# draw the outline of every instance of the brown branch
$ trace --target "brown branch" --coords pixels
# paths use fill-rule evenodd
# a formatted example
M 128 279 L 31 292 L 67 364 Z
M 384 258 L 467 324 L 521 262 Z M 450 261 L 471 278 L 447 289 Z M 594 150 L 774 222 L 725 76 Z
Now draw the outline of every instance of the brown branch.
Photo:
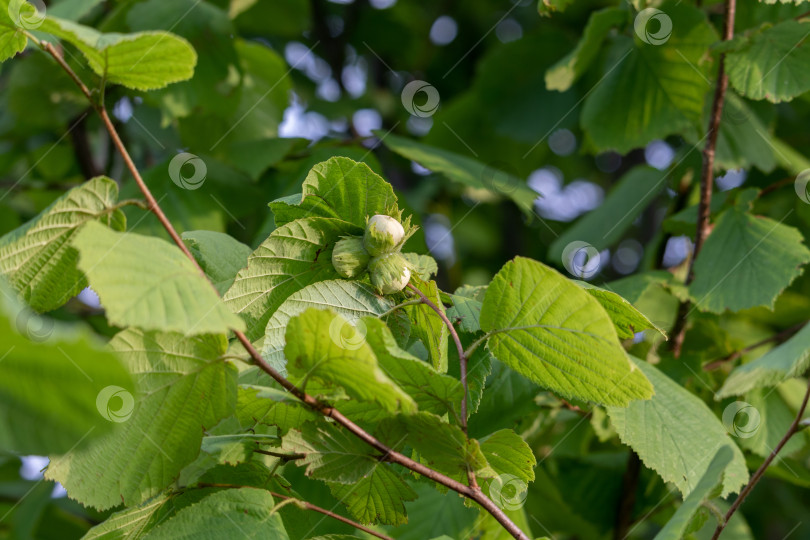
M 738 496 L 725 515 L 723 521 L 717 527 L 711 539 L 712 540 L 717 540 L 733 515 L 738 509 L 752 490 L 762 477 L 768 467 L 791 437 L 803 428 L 800 424 L 808 403 L 808 398 L 810 398 L 810 379 L 808 379 L 808 385 L 803 400 L 796 416 L 785 434 L 776 446 L 752 476 L 747 485 L 743 488 Z
M 744 354 L 771 342 L 782 343 L 794 335 L 806 325 L 808 321 L 803 322 L 788 328 L 774 335 L 759 341 L 751 345 L 747 346 L 724 357 L 705 364 L 702 368 L 706 371 L 711 371 L 717 369 L 723 364 L 737 359 Z
M 305 509 L 317 512 L 342 522 L 362 531 L 384 540 L 395 540 L 390 537 L 364 526 L 345 517 L 300 499 L 283 495 L 266 489 L 274 497 L 284 501 L 291 500 L 298 504 L 302 505 Z M 217 483 L 198 483 L 197 487 L 204 488 L 208 487 L 213 488 L 240 489 L 245 488 L 261 489 L 253 486 Z
M 298 388 L 267 363 L 242 331 L 234 330 L 234 335 L 244 347 L 255 364 L 288 391 L 305 404 L 314 410 L 334 420 L 366 443 L 380 452 L 383 460 L 403 466 L 442 485 L 476 502 L 488 512 L 517 540 L 529 540 L 528 536 L 489 498 L 476 486 L 467 486 L 389 448 L 331 406 L 321 402 Z M 198 264 L 183 242 L 171 223 L 166 217 L 143 180 L 137 168 L 123 144 L 104 107 L 94 102 L 90 91 L 50 43 L 37 41 L 44 50 L 51 55 L 76 83 L 99 114 L 117 149 L 148 203 L 149 210 L 154 213 L 175 243 L 200 271 L 204 275 Z M 444 319 L 457 339 L 457 335 L 445 315 Z
M 689 266 L 685 284 L 689 285 L 694 279 L 694 264 L 711 230 L 710 215 L 710 208 L 714 178 L 714 166 L 716 147 L 724 102 L 728 84 L 728 76 L 725 70 L 725 53 L 720 53 L 718 67 L 718 77 L 713 100 L 707 135 L 707 141 L 703 151 L 703 159 L 700 186 L 700 196 L 694 248 Z M 679 318 L 673 333 L 672 350 L 675 357 L 679 357 L 686 331 L 686 318 L 689 312 L 689 301 L 680 303 L 678 314 Z M 733 37 L 736 6 L 736 0 L 725 0 L 725 9 L 723 41 L 730 41 Z
M 434 311 L 442 320 L 447 327 L 455 343 L 459 357 L 460 369 L 460 378 L 463 389 L 463 394 L 461 404 L 461 427 L 464 433 L 467 434 L 467 396 L 468 392 L 467 369 L 468 363 L 466 355 L 458 334 L 452 323 L 443 311 L 421 291 L 409 282 L 408 288 L 415 292 L 420 298 L 421 302 Z M 468 468 L 467 474 L 469 486 L 475 489 L 479 489 L 477 483 L 474 471 Z

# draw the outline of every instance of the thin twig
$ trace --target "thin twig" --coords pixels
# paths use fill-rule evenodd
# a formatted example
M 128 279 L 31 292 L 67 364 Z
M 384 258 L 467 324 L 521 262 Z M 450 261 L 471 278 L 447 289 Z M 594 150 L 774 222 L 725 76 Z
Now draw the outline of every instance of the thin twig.
M 776 446 L 752 476 L 749 482 L 741 491 L 737 498 L 726 513 L 723 522 L 719 523 L 711 539 L 712 540 L 717 540 L 729 521 L 764 474 L 768 467 L 791 437 L 803 428 L 800 428 L 800 424 L 808 403 L 808 398 L 810 398 L 810 379 L 808 379 L 808 385 L 803 400 L 796 416 L 785 434 Z
M 329 417 L 382 454 L 382 460 L 403 466 L 444 486 L 476 502 L 489 513 L 517 540 L 529 540 L 528 536 L 479 488 L 465 485 L 406 456 L 389 448 L 349 419 L 333 407 L 320 401 L 298 388 L 267 363 L 242 331 L 234 330 L 234 335 L 248 353 L 255 364 L 289 392 L 309 407 L 323 415 Z M 29 36 L 56 60 L 80 88 L 99 114 L 117 149 L 148 203 L 150 211 L 154 213 L 175 243 L 199 270 L 201 274 L 205 275 L 201 268 L 161 209 L 141 177 L 139 172 L 119 136 L 105 109 L 94 102 L 91 93 L 80 79 L 50 43 L 36 41 L 35 36 Z
M 260 449 L 254 449 L 253 452 L 261 454 L 279 458 L 285 461 L 293 461 L 305 458 L 305 454 L 287 454 L 281 453 Z
M 714 180 L 714 166 L 717 142 L 725 97 L 728 85 L 728 75 L 725 70 L 725 53 L 720 53 L 718 63 L 718 73 L 707 136 L 707 141 L 703 151 L 703 159 L 700 183 L 700 197 L 698 209 L 698 216 L 693 253 L 690 261 L 685 284 L 689 285 L 694 279 L 694 268 L 695 262 L 711 229 L 710 215 L 712 211 L 710 207 Z M 686 318 L 689 312 L 689 302 L 685 301 L 679 305 L 678 316 L 671 346 L 675 357 L 679 357 L 681 351 L 686 330 Z M 725 11 L 723 41 L 730 41 L 733 37 L 736 6 L 736 0 L 725 0 Z
M 305 509 L 317 512 L 342 522 L 362 531 L 384 540 L 395 540 L 390 537 L 364 526 L 345 517 L 300 499 L 283 495 L 266 489 L 274 497 L 283 501 L 290 501 L 303 506 Z M 237 489 L 247 488 L 260 489 L 253 486 L 219 483 L 199 483 L 195 486 L 202 488 L 214 488 Z
M 641 461 L 637 453 L 631 449 L 629 455 L 625 471 L 622 480 L 621 495 L 618 503 L 613 536 L 614 540 L 625 540 L 633 520 L 633 510 L 635 505 L 641 469 Z
M 747 346 L 724 357 L 705 364 L 702 368 L 706 371 L 711 371 L 716 369 L 727 362 L 734 361 L 744 354 L 771 342 L 775 342 L 780 343 L 785 341 L 794 335 L 806 325 L 809 321 L 805 321 L 786 329 L 774 335 L 759 341 L 751 345 Z
M 468 361 L 462 344 L 455 328 L 443 310 L 441 309 L 420 290 L 410 283 L 406 286 L 413 291 L 420 297 L 420 301 L 434 311 L 442 320 L 447 327 L 455 343 L 458 352 L 460 367 L 460 378 L 463 389 L 463 394 L 461 404 L 461 427 L 464 433 L 467 434 L 467 396 L 468 392 L 467 369 Z M 475 489 L 479 489 L 474 471 L 468 468 L 467 474 L 469 486 Z

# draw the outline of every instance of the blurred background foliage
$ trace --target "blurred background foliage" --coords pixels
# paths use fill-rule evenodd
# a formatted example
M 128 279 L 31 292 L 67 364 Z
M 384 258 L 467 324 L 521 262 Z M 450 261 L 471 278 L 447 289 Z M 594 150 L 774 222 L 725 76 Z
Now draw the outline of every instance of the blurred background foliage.
M 337 154 L 363 161 L 393 183 L 406 207 L 423 227 L 411 244 L 439 260 L 441 289 L 487 283 L 504 262 L 520 253 L 563 270 L 562 248 L 570 239 L 587 238 L 600 252 L 600 268 L 590 281 L 610 282 L 645 271 L 668 270 L 681 277 L 691 248 L 703 134 L 711 98 L 710 86 L 687 98 L 698 113 L 697 129 L 676 119 L 639 144 L 640 133 L 625 133 L 639 111 L 632 94 L 603 95 L 599 82 L 636 84 L 626 72 L 614 81 L 609 66 L 632 39 L 632 9 L 624 3 L 625 17 L 592 52 L 593 65 L 563 92 L 547 88 L 547 70 L 576 47 L 593 12 L 616 4 L 601 0 L 579 0 L 562 12 L 542 17 L 533 1 L 322 0 L 65 0 L 47 2 L 48 13 L 114 33 L 164 28 L 189 39 L 199 56 L 194 78 L 148 94 L 111 86 L 103 97 L 151 189 L 179 232 L 203 229 L 225 232 L 254 248 L 275 228 L 267 202 L 296 193 L 312 165 Z M 99 121 L 67 76 L 44 54 L 31 49 L 0 67 L 0 236 L 29 220 L 67 190 L 96 175 L 107 174 L 120 182 L 122 199 L 139 195 Z M 585 414 L 565 408 L 510 371 L 496 369 L 488 383 L 493 386 L 469 430 L 475 436 L 512 426 L 525 435 L 540 459 L 523 516 L 534 533 L 559 538 L 607 538 L 612 530 L 628 451 L 616 441 L 601 408 Z M 808 94 L 778 105 L 745 99 L 730 91 L 718 148 L 717 204 L 746 187 L 762 189 L 753 210 L 809 233 L 810 209 L 793 191 L 793 176 L 810 166 L 803 154 L 810 141 Z M 780 295 L 773 312 L 761 307 L 719 317 L 695 313 L 682 358 L 676 362 L 642 336 L 632 350 L 637 356 L 658 355 L 662 371 L 721 411 L 712 400 L 713 376 L 700 365 L 810 318 L 810 280 L 805 274 Z M 58 486 L 41 480 L 42 459 L 0 456 L 0 538 L 75 538 L 104 518 L 66 499 Z M 810 538 L 807 451 L 778 461 L 735 519 L 723 538 Z M 418 518 L 396 532 L 398 538 L 456 537 L 475 516 L 456 499 L 427 492 L 408 508 Z M 643 467 L 633 517 L 650 516 L 630 537 L 646 538 L 672 514 L 677 495 L 653 473 Z M 671 329 L 678 305 L 677 290 L 658 286 L 638 289 L 628 282 L 635 304 L 662 328 Z M 804 14 L 807 6 L 738 1 L 737 33 Z M 204 161 L 208 175 L 199 190 L 183 190 L 168 178 L 168 163 L 179 151 L 195 154 Z M 401 96 L 410 81 L 424 81 L 439 92 L 436 114 L 412 115 Z M 52 315 L 62 320 L 88 320 L 102 336 L 112 334 L 93 302 L 79 297 Z M 151 214 L 127 207 L 130 229 L 166 234 Z M 328 508 L 330 495 L 302 476 L 295 489 Z M 523 211 L 512 201 L 515 177 L 535 191 Z M 88 80 L 95 79 L 69 47 L 67 61 Z M 717 29 L 721 5 L 711 0 L 702 6 Z M 713 78 L 713 58 L 702 58 L 698 76 Z M 423 92 L 414 99 L 418 107 L 429 97 Z M 696 537 L 708 538 L 713 527 L 707 526 Z M 763 457 L 752 452 L 752 467 Z M 795 393 L 784 391 L 788 406 Z

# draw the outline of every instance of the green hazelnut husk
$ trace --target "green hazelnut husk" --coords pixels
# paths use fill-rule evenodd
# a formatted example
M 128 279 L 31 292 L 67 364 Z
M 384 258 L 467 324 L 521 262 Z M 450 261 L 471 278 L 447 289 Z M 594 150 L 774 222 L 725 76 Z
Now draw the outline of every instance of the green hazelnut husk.
M 363 240 L 366 249 L 371 256 L 379 256 L 383 254 L 399 250 L 403 241 L 405 234 L 402 224 L 396 219 L 390 216 L 378 214 L 369 218 L 367 223 Z
M 358 237 L 344 237 L 336 243 L 332 253 L 332 262 L 333 266 L 339 275 L 345 278 L 356 278 L 360 276 L 367 270 L 370 259 L 370 256 L 364 246 L 363 238 Z
M 411 277 L 411 271 L 408 263 L 399 252 L 388 253 L 372 258 L 368 267 L 372 285 L 382 294 L 391 294 L 403 290 L 409 282 Z

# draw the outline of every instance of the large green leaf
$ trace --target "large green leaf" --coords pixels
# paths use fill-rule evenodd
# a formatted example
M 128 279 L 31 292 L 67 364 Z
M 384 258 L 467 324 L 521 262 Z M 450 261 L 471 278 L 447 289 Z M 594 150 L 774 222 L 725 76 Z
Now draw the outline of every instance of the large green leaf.
M 53 310 L 61 306 L 88 285 L 84 274 L 76 267 L 78 252 L 70 244 L 78 229 L 87 222 L 96 221 L 116 230 L 124 230 L 126 221 L 122 211 L 113 208 L 118 198 L 117 183 L 106 177 L 96 177 L 66 193 L 31 221 L 0 239 L 0 271 L 31 307 L 40 312 Z
M 275 312 L 268 322 L 265 332 L 265 337 L 262 355 L 275 368 L 285 370 L 284 350 L 285 340 L 285 330 L 290 319 L 309 308 L 330 309 L 340 315 L 353 325 L 362 317 L 369 315 L 381 315 L 393 307 L 394 303 L 388 298 L 377 295 L 371 286 L 360 282 L 343 280 L 326 280 L 309 285 L 288 297 Z
M 586 282 L 577 281 L 577 284 L 581 286 L 601 304 L 613 322 L 619 338 L 624 339 L 633 338 L 635 333 L 648 329 L 652 329 L 665 336 L 665 332 L 653 323 L 629 302 L 621 296 L 613 291 L 594 286 Z
M 72 244 L 80 253 L 78 267 L 87 274 L 90 284 L 98 294 L 110 323 L 122 327 L 132 326 L 144 329 L 185 333 L 189 335 L 226 332 L 230 329 L 244 330 L 244 322 L 224 305 L 213 287 L 181 251 L 164 240 L 132 233 L 116 233 L 96 223 L 88 223 L 73 239 Z
M 802 273 L 802 266 L 810 260 L 810 250 L 802 244 L 803 238 L 799 230 L 764 217 L 753 216 L 740 207 L 734 207 L 722 213 L 697 258 L 694 267 L 695 279 L 689 287 L 689 293 L 698 309 L 718 313 L 728 310 L 735 311 L 757 306 L 766 306 L 772 309 L 777 296 L 797 277 Z
M 346 505 L 351 515 L 362 523 L 379 523 L 396 525 L 405 523 L 407 519 L 404 502 L 415 500 L 416 494 L 393 469 L 390 465 L 383 463 L 377 463 L 370 474 L 354 485 L 336 484 L 331 484 L 330 489 L 336 498 Z
M 554 270 L 536 261 L 519 257 L 504 266 L 488 287 L 481 312 L 481 328 L 489 334 L 488 347 L 496 358 L 531 380 L 564 396 L 612 405 L 626 405 L 634 400 L 647 399 L 652 395 L 652 387 L 643 374 L 630 361 L 620 344 L 611 320 L 595 298 Z
M 735 455 L 730 446 L 723 446 L 717 451 L 709 465 L 695 487 L 683 501 L 675 513 L 669 520 L 661 531 L 655 536 L 655 540 L 679 540 L 683 538 L 693 517 L 703 504 L 712 498 L 712 494 L 723 479 L 723 474 L 726 468 L 732 461 Z
M 160 31 L 141 32 L 129 34 L 109 33 L 101 33 L 92 28 L 54 17 L 47 17 L 39 29 L 71 43 L 83 53 L 93 71 L 108 82 L 139 90 L 149 90 L 161 88 L 171 83 L 187 79 L 193 75 L 197 59 L 196 53 L 193 48 L 186 40 L 168 32 Z
M 361 319 L 366 331 L 365 340 L 373 350 L 383 371 L 415 400 L 420 410 L 437 414 L 453 412 L 460 414 L 460 404 L 463 393 L 463 388 L 459 380 L 439 372 L 429 364 L 413 356 L 399 347 L 387 325 L 376 317 L 364 317 Z
M 382 137 L 382 142 L 393 151 L 408 159 L 415 161 L 426 168 L 444 175 L 448 178 L 471 188 L 480 189 L 486 189 L 510 198 L 527 214 L 532 212 L 533 205 L 539 194 L 529 187 L 525 180 L 503 171 L 494 169 L 474 159 L 442 149 L 419 143 L 409 139 L 390 134 Z
M 427 350 L 428 357 L 435 370 L 446 374 L 448 367 L 448 348 L 449 330 L 441 318 L 432 308 L 425 304 L 417 304 L 403 307 L 412 322 L 412 334 L 421 340 Z M 417 288 L 441 310 L 445 310 L 440 297 L 440 292 L 435 281 L 424 282 L 413 276 L 410 283 Z
M 377 214 L 388 214 L 396 205 L 397 199 L 390 184 L 370 169 L 367 164 L 344 157 L 333 157 L 326 161 L 319 163 L 312 168 L 303 183 L 300 201 L 292 203 L 288 200 L 281 200 L 270 203 L 278 227 L 294 220 L 309 217 L 323 217 L 343 220 L 361 228 L 365 228 L 367 217 Z
M 586 71 L 600 51 L 609 31 L 616 26 L 627 20 L 628 11 L 615 7 L 610 7 L 593 12 L 590 16 L 584 29 L 582 37 L 574 50 L 573 50 L 547 70 L 545 76 L 546 87 L 550 90 L 556 90 L 562 92 L 568 90 L 579 77 Z
M 726 67 L 731 85 L 742 95 L 755 100 L 766 99 L 774 103 L 788 101 L 810 89 L 810 73 L 806 68 L 810 58 L 810 51 L 804 42 L 810 34 L 810 24 L 799 22 L 795 20 L 787 20 L 772 26 L 764 26 L 752 35 L 739 38 L 734 42 L 737 46 L 726 55 Z
M 306 474 L 314 478 L 335 483 L 349 484 L 355 483 L 372 472 L 379 460 L 371 454 L 372 448 L 347 430 L 329 424 L 308 422 L 299 429 L 291 429 L 283 440 L 282 451 L 292 454 L 303 454 L 303 458 L 295 463 L 306 467 Z
M 253 253 L 248 259 L 248 266 L 238 273 L 233 284 L 224 297 L 226 305 L 245 319 L 248 327 L 247 334 L 250 339 L 255 340 L 262 336 L 271 316 L 287 297 L 312 283 L 339 277 L 331 262 L 332 249 L 341 236 L 349 234 L 362 234 L 362 229 L 345 221 L 319 217 L 313 217 L 293 221 L 275 230 Z
M 336 386 L 345 390 L 350 397 L 358 401 L 373 402 L 386 411 L 393 412 L 399 411 L 412 412 L 417 408 L 415 402 L 382 371 L 372 349 L 357 330 L 343 318 L 333 312 L 311 308 L 290 320 L 287 326 L 285 351 L 291 380 L 304 385 L 314 379 L 328 386 Z
M 656 471 L 665 481 L 674 483 L 685 497 L 692 492 L 708 468 L 710 459 L 723 446 L 731 446 L 734 456 L 726 468 L 723 486 L 723 497 L 735 492 L 748 481 L 748 473 L 743 454 L 730 438 L 724 426 L 704 402 L 646 362 L 634 359 L 636 364 L 654 385 L 655 393 L 651 400 L 634 402 L 625 408 L 608 407 L 608 413 L 621 440 L 635 451 L 647 467 Z
M 115 388 L 127 393 L 133 389 L 131 377 L 112 352 L 103 349 L 100 343 L 84 328 L 76 326 L 72 327 L 39 317 L 13 299 L 9 290 L 0 281 L 0 333 L 3 337 L 0 346 L 0 450 L 22 454 L 66 453 L 112 430 L 115 424 L 103 415 L 107 412 L 98 409 L 97 397 L 108 388 Z
M 717 399 L 735 395 L 740 395 L 757 388 L 775 386 L 789 379 L 801 376 L 810 366 L 810 323 L 788 340 L 755 360 L 737 367 L 733 370 L 717 393 Z
M 220 295 L 224 294 L 231 286 L 238 272 L 247 265 L 247 260 L 252 251 L 249 247 L 226 234 L 212 231 L 201 230 L 185 232 L 181 235 L 184 243 L 195 258 Z
M 288 536 L 283 524 L 281 516 L 275 509 L 275 502 L 271 494 L 266 490 L 246 487 L 237 489 L 226 489 L 207 496 L 198 502 L 183 508 L 148 532 L 143 538 L 147 540 L 173 540 L 182 538 L 235 540 L 247 538 L 266 538 L 274 540 L 288 540 Z
M 607 197 L 599 207 L 585 215 L 555 239 L 549 249 L 549 259 L 557 261 L 562 261 L 566 247 L 576 241 L 588 243 L 598 251 L 606 249 L 622 238 L 633 222 L 666 187 L 665 174 L 650 167 L 634 167 L 612 187 Z
M 188 338 L 176 333 L 148 333 L 130 328 L 116 335 L 109 344 L 137 379 L 137 391 L 130 417 L 120 416 L 117 430 L 92 442 L 88 447 L 53 461 L 46 476 L 62 483 L 73 497 L 86 505 L 104 509 L 124 503 L 128 505 L 138 504 L 159 493 L 176 478 L 180 471 L 197 457 L 204 429 L 212 427 L 222 418 L 234 412 L 236 397 L 236 369 L 221 359 L 227 344 L 224 336 L 203 336 Z
M 619 37 L 609 51 L 604 75 L 587 97 L 582 111 L 581 124 L 596 149 L 603 150 L 611 149 L 623 153 L 646 144 L 652 140 L 677 133 L 692 134 L 701 131 L 704 99 L 711 88 L 705 50 L 717 40 L 716 33 L 703 12 L 691 5 L 670 0 L 658 6 L 671 25 L 671 35 L 664 43 L 646 42 L 639 38 Z M 644 27 L 646 41 L 650 40 Z M 656 24 L 647 20 L 648 25 Z

